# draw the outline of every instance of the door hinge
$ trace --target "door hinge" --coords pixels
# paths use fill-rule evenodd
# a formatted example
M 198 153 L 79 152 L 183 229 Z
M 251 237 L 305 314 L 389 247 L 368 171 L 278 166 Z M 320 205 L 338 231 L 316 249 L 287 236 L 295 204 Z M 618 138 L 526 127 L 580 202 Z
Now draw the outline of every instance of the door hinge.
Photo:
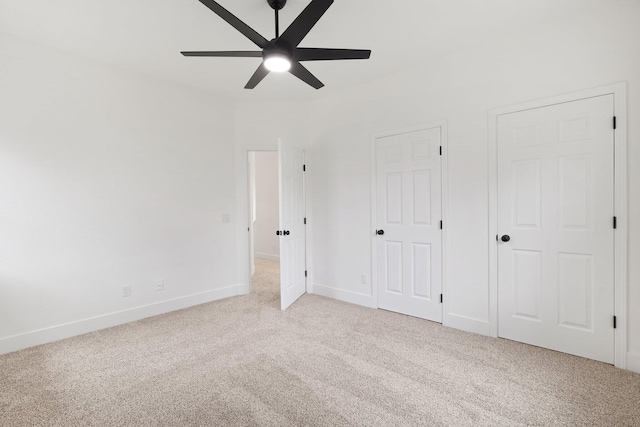
M 307 273 L 308 274 L 306 269 L 305 272 L 305 277 L 307 277 Z
M 439 149 L 439 154 L 442 155 L 442 146 L 440 146 Z
M 616 329 L 617 327 L 617 317 L 615 316 L 613 316 L 613 328 Z
M 306 165 L 303 165 L 303 172 L 307 171 L 306 170 Z
M 307 218 L 304 218 L 304 223 L 306 226 L 307 222 Z
M 615 130 L 617 127 L 617 119 L 615 115 L 613 118 L 613 129 Z
M 441 219 L 440 224 L 440 228 L 442 231 L 443 227 L 443 222 Z
M 250 231 L 250 227 L 249 226 L 247 230 Z
M 617 229 L 617 218 L 615 215 L 613 218 L 613 228 L 616 229 Z
M 443 303 L 443 294 L 440 294 L 440 303 Z

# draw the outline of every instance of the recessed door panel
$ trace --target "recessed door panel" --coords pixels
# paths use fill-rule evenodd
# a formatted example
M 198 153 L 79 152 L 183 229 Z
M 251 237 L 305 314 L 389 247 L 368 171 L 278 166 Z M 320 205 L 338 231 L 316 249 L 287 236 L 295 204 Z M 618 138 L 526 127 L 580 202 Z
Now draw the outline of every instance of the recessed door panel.
M 540 162 L 537 158 L 532 160 L 517 161 L 513 163 L 513 175 L 515 179 L 513 190 L 514 216 L 514 227 L 529 228 L 540 228 L 541 212 L 541 204 L 540 195 L 541 189 Z
M 412 259 L 413 273 L 412 280 L 413 296 L 421 298 L 430 299 L 432 294 L 431 291 L 431 244 L 425 243 L 412 243 Z
M 514 148 L 532 147 L 533 146 L 540 145 L 540 142 L 538 138 L 538 126 L 534 124 L 535 125 L 526 125 L 513 128 L 513 132 L 512 143 Z
M 431 158 L 432 144 L 433 143 L 431 139 L 425 140 L 413 141 L 411 145 L 412 149 L 412 160 L 419 161 L 419 160 Z
M 403 216 L 403 206 L 402 199 L 403 191 L 402 174 L 397 172 L 386 174 L 386 224 L 401 224 Z
M 402 162 L 402 157 L 403 153 L 402 152 L 403 148 L 401 144 L 396 144 L 384 148 L 385 156 L 384 160 L 386 164 L 391 164 L 398 163 Z
M 583 117 L 579 117 L 562 120 L 560 124 L 560 136 L 559 143 L 584 140 L 588 140 L 592 138 L 591 127 L 590 125 L 591 119 L 588 115 Z
M 398 294 L 402 294 L 403 290 L 403 243 L 395 241 L 386 241 L 386 291 Z
M 559 196 L 560 210 L 560 227 L 570 229 L 586 229 L 590 226 L 591 202 L 592 185 L 591 180 L 592 175 L 591 168 L 591 156 L 583 155 L 576 156 L 562 157 L 559 160 L 559 178 L 560 192 Z
M 540 309 L 542 270 L 542 265 L 541 252 L 537 251 L 515 250 L 513 252 L 514 287 L 515 291 L 514 296 L 514 311 L 512 315 L 527 319 L 540 321 Z
M 431 225 L 431 170 L 420 170 L 418 171 L 412 171 L 412 207 L 413 225 Z
M 593 282 L 592 255 L 561 253 L 558 255 L 559 311 L 559 325 L 564 326 L 573 327 L 588 330 L 592 330 L 593 324 L 593 294 L 592 290 Z

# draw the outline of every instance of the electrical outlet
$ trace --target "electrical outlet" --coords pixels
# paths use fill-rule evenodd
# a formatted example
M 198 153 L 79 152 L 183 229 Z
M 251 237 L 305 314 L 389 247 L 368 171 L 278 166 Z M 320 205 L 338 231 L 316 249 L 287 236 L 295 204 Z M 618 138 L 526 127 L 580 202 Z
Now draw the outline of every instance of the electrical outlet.
M 366 274 L 362 274 L 361 277 L 361 284 L 367 284 L 367 278 Z
M 165 288 L 164 280 L 157 280 L 155 283 L 155 291 L 163 291 Z
M 122 296 L 125 297 L 130 297 L 131 295 L 131 286 L 129 285 L 125 286 L 123 286 L 122 291 Z

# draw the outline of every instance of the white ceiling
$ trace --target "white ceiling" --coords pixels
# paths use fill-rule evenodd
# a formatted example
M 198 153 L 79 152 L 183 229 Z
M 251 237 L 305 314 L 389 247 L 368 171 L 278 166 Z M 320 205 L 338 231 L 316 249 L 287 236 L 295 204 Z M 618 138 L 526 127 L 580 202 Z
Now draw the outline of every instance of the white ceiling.
M 304 64 L 327 86 L 316 91 L 289 74 L 271 74 L 253 90 L 242 89 L 259 64 L 258 58 L 186 58 L 178 53 L 182 50 L 256 50 L 256 46 L 197 0 L 0 0 L 0 32 L 11 34 L 136 72 L 189 86 L 235 100 L 310 100 L 391 74 L 401 68 L 424 64 L 443 54 L 482 45 L 557 19 L 568 19 L 581 9 L 604 0 L 337 0 L 299 46 L 312 47 L 372 49 L 371 59 L 366 61 L 329 61 Z M 217 0 L 220 4 L 268 39 L 274 37 L 274 15 L 266 0 Z M 289 0 L 280 15 L 281 33 L 308 4 L 310 0 Z

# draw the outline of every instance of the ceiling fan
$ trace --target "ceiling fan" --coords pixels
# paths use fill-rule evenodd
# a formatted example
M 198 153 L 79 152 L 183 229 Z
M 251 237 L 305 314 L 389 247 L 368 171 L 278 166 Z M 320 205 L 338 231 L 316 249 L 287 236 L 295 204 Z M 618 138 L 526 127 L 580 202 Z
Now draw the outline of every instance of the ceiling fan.
M 325 86 L 299 62 L 304 61 L 360 59 L 369 59 L 371 50 L 310 48 L 301 48 L 297 46 L 332 4 L 334 0 L 313 0 L 280 36 L 278 11 L 284 7 L 287 0 L 267 0 L 270 7 L 275 10 L 275 38 L 271 40 L 266 39 L 215 1 L 211 0 L 198 0 L 239 31 L 259 47 L 262 51 L 215 51 L 181 52 L 184 56 L 207 57 L 261 57 L 263 61 L 246 85 L 244 89 L 253 89 L 260 83 L 269 72 L 281 72 L 288 71 L 295 76 L 316 89 Z

